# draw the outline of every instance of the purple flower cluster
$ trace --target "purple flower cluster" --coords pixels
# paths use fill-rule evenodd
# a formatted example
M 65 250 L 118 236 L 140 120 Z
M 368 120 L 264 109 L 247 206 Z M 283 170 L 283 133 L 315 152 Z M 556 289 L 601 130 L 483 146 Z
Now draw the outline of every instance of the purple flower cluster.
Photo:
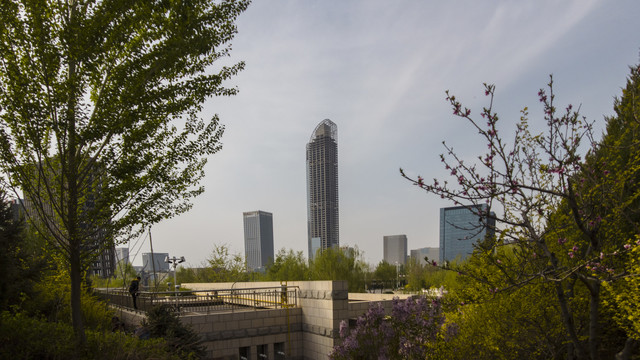
M 347 322 L 343 321 L 340 325 L 340 336 L 342 343 L 334 348 L 331 359 L 425 359 L 429 353 L 428 343 L 435 342 L 445 320 L 440 303 L 434 300 L 423 297 L 405 299 L 404 300 L 394 299 L 390 316 L 385 315 L 384 309 L 380 303 L 372 304 L 367 313 L 357 319 L 355 327 L 350 330 Z M 444 337 L 455 336 L 455 326 L 449 326 Z

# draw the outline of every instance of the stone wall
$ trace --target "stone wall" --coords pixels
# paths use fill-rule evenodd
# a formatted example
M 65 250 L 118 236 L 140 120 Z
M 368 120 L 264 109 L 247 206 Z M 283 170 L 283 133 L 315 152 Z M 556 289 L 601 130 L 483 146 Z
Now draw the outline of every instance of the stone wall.
M 270 309 L 247 309 L 206 314 L 198 313 L 181 314 L 181 321 L 191 327 L 200 334 L 207 349 L 207 359 L 239 359 L 245 355 L 250 359 L 260 359 L 259 352 L 264 352 L 268 359 L 294 359 L 325 360 L 339 341 L 339 330 L 341 321 L 356 318 L 366 312 L 372 302 L 381 302 L 386 310 L 390 310 L 392 298 L 398 295 L 368 294 L 349 294 L 346 281 L 299 281 L 282 284 L 278 282 L 237 283 L 186 283 L 181 285 L 193 291 L 214 290 L 243 289 L 286 286 L 298 288 L 297 307 Z M 120 318 L 130 326 L 139 324 L 145 314 L 126 310 L 118 309 Z

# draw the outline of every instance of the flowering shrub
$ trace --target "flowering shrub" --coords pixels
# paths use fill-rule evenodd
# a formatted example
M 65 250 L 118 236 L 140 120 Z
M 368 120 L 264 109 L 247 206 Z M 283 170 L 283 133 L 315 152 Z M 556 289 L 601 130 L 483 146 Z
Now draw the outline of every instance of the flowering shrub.
M 404 300 L 394 299 L 390 316 L 386 315 L 381 303 L 375 303 L 370 306 L 368 312 L 358 318 L 354 328 L 350 329 L 346 321 L 342 322 L 340 328 L 340 336 L 342 343 L 334 348 L 330 358 L 335 360 L 342 359 L 425 359 L 429 354 L 432 347 L 428 346 L 435 342 L 440 335 L 447 337 L 455 335 L 455 326 L 449 325 L 445 334 L 444 326 L 445 320 L 440 302 L 424 297 L 417 297 Z

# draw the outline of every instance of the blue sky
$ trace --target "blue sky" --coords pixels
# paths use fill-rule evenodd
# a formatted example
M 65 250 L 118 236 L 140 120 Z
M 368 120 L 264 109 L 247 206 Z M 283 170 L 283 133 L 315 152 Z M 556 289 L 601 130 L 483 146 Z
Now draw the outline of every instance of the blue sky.
M 244 253 L 242 211 L 261 210 L 273 213 L 275 246 L 307 253 L 305 146 L 315 126 L 327 117 L 338 125 L 340 220 L 340 245 L 358 246 L 372 266 L 381 261 L 383 235 L 407 234 L 409 249 L 439 246 L 438 208 L 453 205 L 417 189 L 399 176 L 398 168 L 429 178 L 447 178 L 439 160 L 444 139 L 465 157 L 473 158 L 483 147 L 472 128 L 453 116 L 444 96 L 447 89 L 476 113 L 486 104 L 482 83 L 496 84 L 495 107 L 506 131 L 519 117 L 519 109 L 529 106 L 532 126 L 541 124 L 542 116 L 537 94 L 553 73 L 558 104 L 580 105 L 582 114 L 602 128 L 605 116 L 612 114 L 613 99 L 621 94 L 630 65 L 638 64 L 640 49 L 640 1 L 506 1 L 270 0 L 256 0 L 239 20 L 230 61 L 246 61 L 246 69 L 226 85 L 239 87 L 239 94 L 231 98 L 215 98 L 207 101 L 203 115 L 219 114 L 226 128 L 222 151 L 210 158 L 203 183 L 206 189 L 190 212 L 158 224 L 152 230 L 154 251 L 185 257 L 189 265 L 198 266 L 208 257 L 215 244 L 226 244 L 233 253 Z M 134 264 L 141 264 L 141 253 L 150 251 L 148 238 L 129 245 Z

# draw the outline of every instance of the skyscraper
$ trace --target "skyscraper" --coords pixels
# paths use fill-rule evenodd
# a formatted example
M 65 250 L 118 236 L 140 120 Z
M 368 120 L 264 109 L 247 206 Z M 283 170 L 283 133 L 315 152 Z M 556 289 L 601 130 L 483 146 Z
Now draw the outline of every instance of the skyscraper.
M 487 214 L 488 206 L 484 205 L 459 206 L 440 209 L 440 251 L 439 262 L 455 260 L 463 260 L 473 252 L 473 245 L 480 240 L 484 239 L 487 234 L 493 235 L 495 232 L 495 219 Z
M 124 264 L 129 264 L 129 248 L 116 248 L 115 247 L 116 265 L 120 263 L 121 262 Z
M 153 272 L 170 272 L 170 264 L 164 261 L 170 255 L 167 253 L 156 253 L 142 253 L 143 269 L 144 272 L 153 274 Z
M 338 195 L 338 160 L 337 137 L 337 126 L 330 119 L 325 119 L 316 126 L 306 147 L 308 218 L 308 239 L 309 259 L 313 259 L 317 250 L 322 250 L 335 246 L 339 246 L 339 218 Z
M 116 266 L 115 244 L 112 241 L 105 244 L 106 240 L 105 232 L 101 229 L 92 229 L 93 231 L 90 236 L 91 239 L 85 240 L 91 245 L 85 247 L 91 249 L 98 249 L 90 251 L 91 255 L 91 261 L 87 270 L 89 274 L 106 278 L 114 275 Z M 15 221 L 23 221 L 28 226 L 36 230 L 47 228 L 46 223 L 53 224 L 48 228 L 57 229 L 58 225 L 52 223 L 53 211 L 51 204 L 43 201 L 39 203 L 41 207 L 41 213 L 47 216 L 40 215 L 37 209 L 38 203 L 25 197 L 25 199 L 11 200 L 11 207 Z M 91 229 L 91 225 L 83 222 L 81 226 L 83 230 Z M 86 209 L 91 206 L 84 205 Z
M 261 211 L 243 212 L 245 247 L 245 257 L 248 271 L 264 271 L 265 267 L 274 260 L 274 250 L 273 227 L 272 213 Z
M 388 263 L 394 265 L 406 265 L 407 249 L 407 235 L 390 235 L 383 237 L 383 259 Z
M 410 257 L 415 259 L 418 263 L 422 265 L 426 265 L 425 257 L 429 258 L 429 264 L 433 261 L 439 262 L 439 248 L 429 247 L 426 247 L 417 249 L 410 250 Z

